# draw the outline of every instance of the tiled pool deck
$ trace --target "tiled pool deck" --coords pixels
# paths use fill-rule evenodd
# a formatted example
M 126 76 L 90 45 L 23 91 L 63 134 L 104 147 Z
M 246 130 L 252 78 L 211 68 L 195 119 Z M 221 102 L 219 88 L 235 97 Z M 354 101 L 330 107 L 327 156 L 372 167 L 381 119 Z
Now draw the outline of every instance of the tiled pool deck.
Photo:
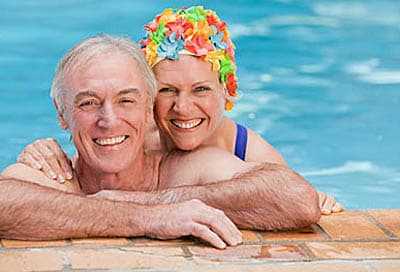
M 206 271 L 247 272 L 270 271 L 349 271 L 353 272 L 390 271 L 400 271 L 400 209 L 384 210 L 347 211 L 337 214 L 322 217 L 318 224 L 301 230 L 282 233 L 243 231 L 244 243 L 239 246 L 221 250 L 214 249 L 196 240 L 188 239 L 161 241 L 141 238 L 79 239 L 34 242 L 20 241 L 2 239 L 0 250 L 0 271 L 97 271 L 101 270 L 126 271 L 134 270 L 145 271 Z

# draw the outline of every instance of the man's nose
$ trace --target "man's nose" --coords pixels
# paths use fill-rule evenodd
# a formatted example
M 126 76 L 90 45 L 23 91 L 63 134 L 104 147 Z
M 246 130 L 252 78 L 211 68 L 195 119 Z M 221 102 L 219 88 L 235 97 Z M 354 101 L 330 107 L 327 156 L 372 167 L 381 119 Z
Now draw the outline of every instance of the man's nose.
M 117 119 L 116 112 L 111 103 L 104 103 L 100 109 L 99 114 L 98 126 L 101 127 L 105 128 L 109 127 L 113 125 Z
M 179 113 L 186 113 L 190 110 L 192 101 L 189 95 L 185 93 L 179 93 L 175 98 L 173 110 Z

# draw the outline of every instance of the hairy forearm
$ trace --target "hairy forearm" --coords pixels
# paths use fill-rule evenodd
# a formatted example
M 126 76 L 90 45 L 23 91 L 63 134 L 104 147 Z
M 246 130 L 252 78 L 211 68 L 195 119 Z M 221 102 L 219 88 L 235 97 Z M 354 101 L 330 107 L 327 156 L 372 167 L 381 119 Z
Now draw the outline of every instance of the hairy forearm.
M 320 216 L 317 193 L 310 184 L 295 172 L 284 166 L 266 163 L 233 179 L 204 185 L 175 187 L 160 191 L 146 192 L 116 192 L 110 191 L 102 196 L 120 200 L 131 201 L 144 204 L 158 204 L 173 203 L 193 199 L 198 199 L 209 205 L 222 210 L 241 228 L 262 229 L 290 229 L 305 226 L 316 222 Z
M 232 180 L 219 182 L 195 188 L 182 188 L 177 194 L 180 199 L 191 198 L 198 198 L 209 205 L 221 209 L 241 228 L 262 229 L 270 230 L 275 229 L 288 229 L 302 227 L 316 222 L 320 216 L 320 212 L 318 202 L 318 195 L 311 185 L 307 182 L 299 175 L 287 167 L 274 164 L 263 164 L 263 165 L 241 175 Z
M 38 240 L 98 236 L 96 237 L 117 236 L 139 236 L 145 234 L 144 225 L 145 216 L 143 207 L 138 211 L 137 204 L 131 203 L 117 202 L 106 200 L 92 199 L 82 196 L 62 192 L 27 182 L 9 178 L 0 177 L 0 237 L 15 239 Z

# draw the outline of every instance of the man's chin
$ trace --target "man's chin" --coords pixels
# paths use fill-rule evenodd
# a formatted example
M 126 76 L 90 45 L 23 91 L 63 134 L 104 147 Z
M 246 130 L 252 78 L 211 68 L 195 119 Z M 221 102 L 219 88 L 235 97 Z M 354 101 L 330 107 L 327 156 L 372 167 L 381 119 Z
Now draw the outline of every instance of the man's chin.
M 116 174 L 128 169 L 129 165 L 126 161 L 124 164 L 123 160 L 119 159 L 111 160 L 109 158 L 98 161 L 95 165 L 91 166 L 98 172 L 104 174 Z

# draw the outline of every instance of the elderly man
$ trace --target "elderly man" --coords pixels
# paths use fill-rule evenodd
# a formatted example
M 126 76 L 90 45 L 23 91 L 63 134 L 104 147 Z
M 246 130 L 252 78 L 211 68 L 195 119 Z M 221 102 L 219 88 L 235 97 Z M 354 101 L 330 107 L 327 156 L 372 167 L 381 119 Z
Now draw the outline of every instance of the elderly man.
M 11 165 L 2 174 L 0 181 L 0 237 L 19 239 L 54 239 L 72 237 L 105 236 L 147 236 L 161 238 L 172 238 L 188 235 L 196 236 L 219 248 L 241 243 L 241 235 L 236 227 L 263 229 L 286 229 L 304 226 L 316 222 L 320 215 L 317 193 L 303 178 L 288 168 L 272 164 L 251 164 L 240 161 L 227 152 L 212 148 L 204 148 L 193 152 L 145 153 L 144 146 L 146 128 L 152 119 L 152 104 L 155 93 L 155 80 L 139 48 L 130 39 L 101 35 L 83 41 L 72 49 L 62 60 L 54 77 L 55 102 L 61 128 L 69 130 L 79 155 L 74 167 L 74 179 L 66 184 L 58 184 L 46 177 L 43 173 L 20 164 Z M 86 196 L 95 193 L 95 197 Z

